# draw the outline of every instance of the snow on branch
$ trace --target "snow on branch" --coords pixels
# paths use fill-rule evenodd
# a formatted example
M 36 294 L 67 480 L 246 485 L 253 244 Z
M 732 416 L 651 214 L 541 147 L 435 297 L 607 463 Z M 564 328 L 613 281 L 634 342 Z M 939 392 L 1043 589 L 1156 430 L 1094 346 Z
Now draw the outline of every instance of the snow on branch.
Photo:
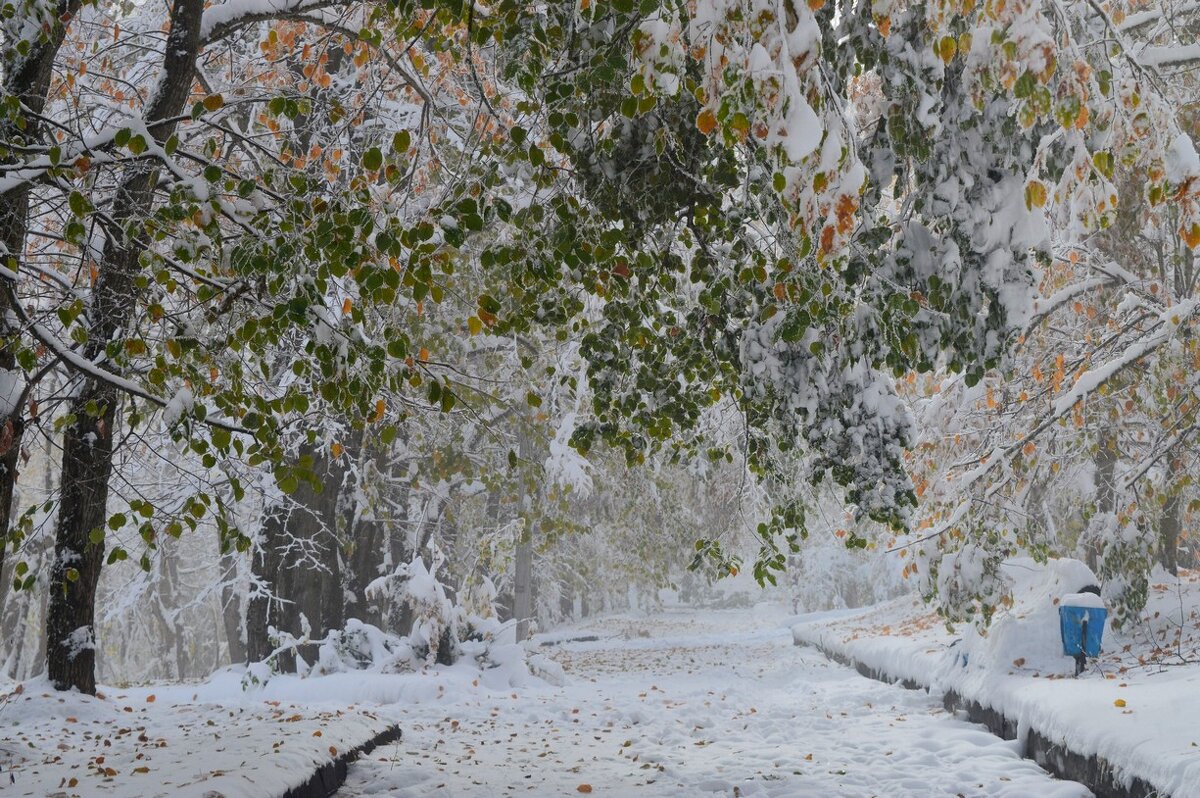
M 346 0 L 225 0 L 205 9 L 201 25 L 200 38 L 202 43 L 207 44 L 225 37 L 236 31 L 241 26 L 335 6 L 350 5 Z

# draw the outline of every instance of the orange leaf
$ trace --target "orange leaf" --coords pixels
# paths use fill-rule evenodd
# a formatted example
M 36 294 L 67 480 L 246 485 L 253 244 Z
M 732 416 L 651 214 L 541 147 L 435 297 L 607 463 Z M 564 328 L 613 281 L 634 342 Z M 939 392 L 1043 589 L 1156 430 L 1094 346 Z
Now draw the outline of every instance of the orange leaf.
M 147 703 L 152 703 L 156 700 L 156 696 L 153 694 L 147 696 L 145 700 L 146 700 Z
M 343 303 L 342 308 L 342 312 L 344 316 L 350 314 L 353 306 L 352 298 L 346 298 Z
M 591 785 L 586 783 L 584 784 L 580 784 L 577 788 L 578 793 L 592 793 L 593 789 Z
M 705 135 L 710 135 L 717 125 L 717 121 L 714 113 L 709 109 L 705 109 L 700 112 L 696 119 L 696 125 L 699 131 Z
M 1188 230 L 1181 230 L 1182 238 L 1189 248 L 1196 249 L 1200 248 L 1200 223 L 1195 223 Z

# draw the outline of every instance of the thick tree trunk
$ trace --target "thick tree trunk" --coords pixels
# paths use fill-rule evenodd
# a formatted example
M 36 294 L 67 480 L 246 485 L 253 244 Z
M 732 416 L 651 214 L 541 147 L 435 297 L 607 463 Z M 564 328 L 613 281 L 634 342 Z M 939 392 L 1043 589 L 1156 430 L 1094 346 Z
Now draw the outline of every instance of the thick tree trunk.
M 95 643 L 94 620 L 95 596 L 104 555 L 103 537 L 105 528 L 108 484 L 112 469 L 112 425 L 117 392 L 102 383 L 83 395 L 102 409 L 98 416 L 89 416 L 78 400 L 73 408 L 81 411 L 76 422 L 65 429 L 61 475 L 61 494 L 54 561 L 51 571 L 47 657 L 48 673 L 56 688 L 63 690 L 74 688 L 86 694 L 95 694 Z
M 382 623 L 379 601 L 368 599 L 365 594 L 366 588 L 380 573 L 380 566 L 384 559 L 385 527 L 375 519 L 356 521 L 349 530 L 346 547 L 348 559 L 347 592 L 354 600 L 353 606 L 346 609 L 346 613 L 367 623 L 378 626 Z
M 317 492 L 304 480 L 293 495 L 264 513 L 261 549 L 254 560 L 255 574 L 273 595 L 252 597 L 247 608 L 247 633 L 250 661 L 260 661 L 274 649 L 266 639 L 268 625 L 300 638 L 306 621 L 314 640 L 322 638 L 330 631 L 344 627 L 345 613 L 343 571 L 338 526 L 343 520 L 343 508 L 339 498 L 347 471 L 341 461 L 334 461 L 314 447 L 304 446 L 298 454 L 313 457 L 315 471 L 323 487 Z M 277 663 L 281 672 L 295 671 L 296 661 L 291 651 L 281 654 Z M 302 645 L 297 653 L 311 663 L 318 653 L 316 645 Z
M 258 544 L 253 554 L 252 569 L 258 585 L 248 597 L 245 623 L 247 651 L 247 661 L 252 662 L 262 662 L 273 652 L 274 646 L 269 637 L 269 627 L 280 627 L 281 620 L 279 593 L 279 583 L 285 539 L 285 521 L 282 508 L 274 507 L 265 511 Z
M 60 508 L 56 533 L 56 556 L 51 575 L 51 594 L 48 624 L 48 675 L 58 689 L 74 688 L 89 694 L 95 694 L 94 608 L 96 588 L 104 556 L 104 534 L 114 435 L 120 395 L 112 385 L 86 373 L 70 407 L 75 420 L 64 429 Z M 157 172 L 143 163 L 131 167 L 118 186 L 111 214 L 119 229 L 111 229 L 101 258 L 88 316 L 91 328 L 83 354 L 93 363 L 103 355 L 107 344 L 126 327 L 136 311 L 139 293 L 136 283 L 146 239 L 130 232 L 152 211 Z M 160 145 L 173 134 L 177 122 L 171 121 L 181 113 L 192 88 L 204 0 L 175 0 L 164 55 L 164 77 L 146 112 L 151 134 Z

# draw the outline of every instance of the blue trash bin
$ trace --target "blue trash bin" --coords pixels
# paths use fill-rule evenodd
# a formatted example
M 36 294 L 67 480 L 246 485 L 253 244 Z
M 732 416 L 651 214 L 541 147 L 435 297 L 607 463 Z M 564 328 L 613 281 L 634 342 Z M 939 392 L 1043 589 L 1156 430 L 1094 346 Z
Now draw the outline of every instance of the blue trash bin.
M 1099 596 L 1089 593 L 1067 595 L 1063 598 L 1059 608 L 1060 618 L 1060 629 L 1063 646 L 1064 655 L 1074 657 L 1077 663 L 1076 675 L 1082 672 L 1085 657 L 1098 657 L 1100 653 L 1103 633 L 1107 612 Z

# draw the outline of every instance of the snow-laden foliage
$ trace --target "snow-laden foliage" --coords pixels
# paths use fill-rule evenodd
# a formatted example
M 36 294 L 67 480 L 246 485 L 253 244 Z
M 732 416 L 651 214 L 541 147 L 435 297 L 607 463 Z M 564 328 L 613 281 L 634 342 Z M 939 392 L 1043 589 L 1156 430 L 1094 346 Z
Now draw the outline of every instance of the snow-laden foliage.
M 416 623 L 428 652 L 455 629 L 454 610 L 494 590 L 523 629 L 535 615 L 561 618 L 585 593 L 616 601 L 623 579 L 639 591 L 672 582 L 680 541 L 701 538 L 694 562 L 738 571 L 745 529 L 756 535 L 754 576 L 767 579 L 799 551 L 812 509 L 798 483 L 836 484 L 854 520 L 846 537 L 857 548 L 879 524 L 927 536 L 910 563 L 950 604 L 984 610 L 998 601 L 988 572 L 1032 534 L 995 499 L 1031 499 L 1055 425 L 1081 419 L 1065 473 L 1090 456 L 1105 477 L 1069 536 L 1041 532 L 1037 552 L 1075 542 L 1095 514 L 1115 514 L 1119 531 L 1085 540 L 1136 595 L 1147 529 L 1177 538 L 1193 426 L 1190 331 L 1197 307 L 1191 277 L 1200 240 L 1200 162 L 1184 106 L 1195 56 L 1187 26 L 1173 23 L 1193 12 L 1176 2 L 1152 10 L 1090 0 L 696 0 L 695 2 L 174 2 L 59 6 L 18 0 L 5 5 L 0 110 L 0 515 L 12 520 L 5 534 L 5 581 L 48 596 L 48 662 L 55 683 L 93 690 L 93 651 L 105 649 L 96 625 L 132 617 L 130 596 L 167 605 L 137 626 L 152 636 L 186 640 L 202 601 L 183 602 L 184 585 L 208 583 L 230 657 L 262 659 L 272 628 L 298 638 L 307 619 L 315 640 L 352 617 L 406 635 Z M 923 390 L 989 385 L 1005 423 L 966 429 L 954 444 L 924 421 Z M 365 586 L 440 549 L 425 575 L 450 589 L 368 596 Z M 16 487 L 22 451 L 58 451 L 46 496 L 23 495 Z M 138 458 L 164 457 L 187 496 L 147 493 L 143 481 L 162 477 Z M 179 574 L 184 533 L 208 533 L 204 567 Z M 128 561 L 150 576 L 105 582 L 104 569 Z M 120 593 L 120 613 L 96 618 L 98 591 Z M 1136 416 L 1143 427 L 1109 429 L 1097 416 Z M 1061 316 L 1089 300 L 1064 337 Z M 62 646 L 79 633 L 99 649 Z

